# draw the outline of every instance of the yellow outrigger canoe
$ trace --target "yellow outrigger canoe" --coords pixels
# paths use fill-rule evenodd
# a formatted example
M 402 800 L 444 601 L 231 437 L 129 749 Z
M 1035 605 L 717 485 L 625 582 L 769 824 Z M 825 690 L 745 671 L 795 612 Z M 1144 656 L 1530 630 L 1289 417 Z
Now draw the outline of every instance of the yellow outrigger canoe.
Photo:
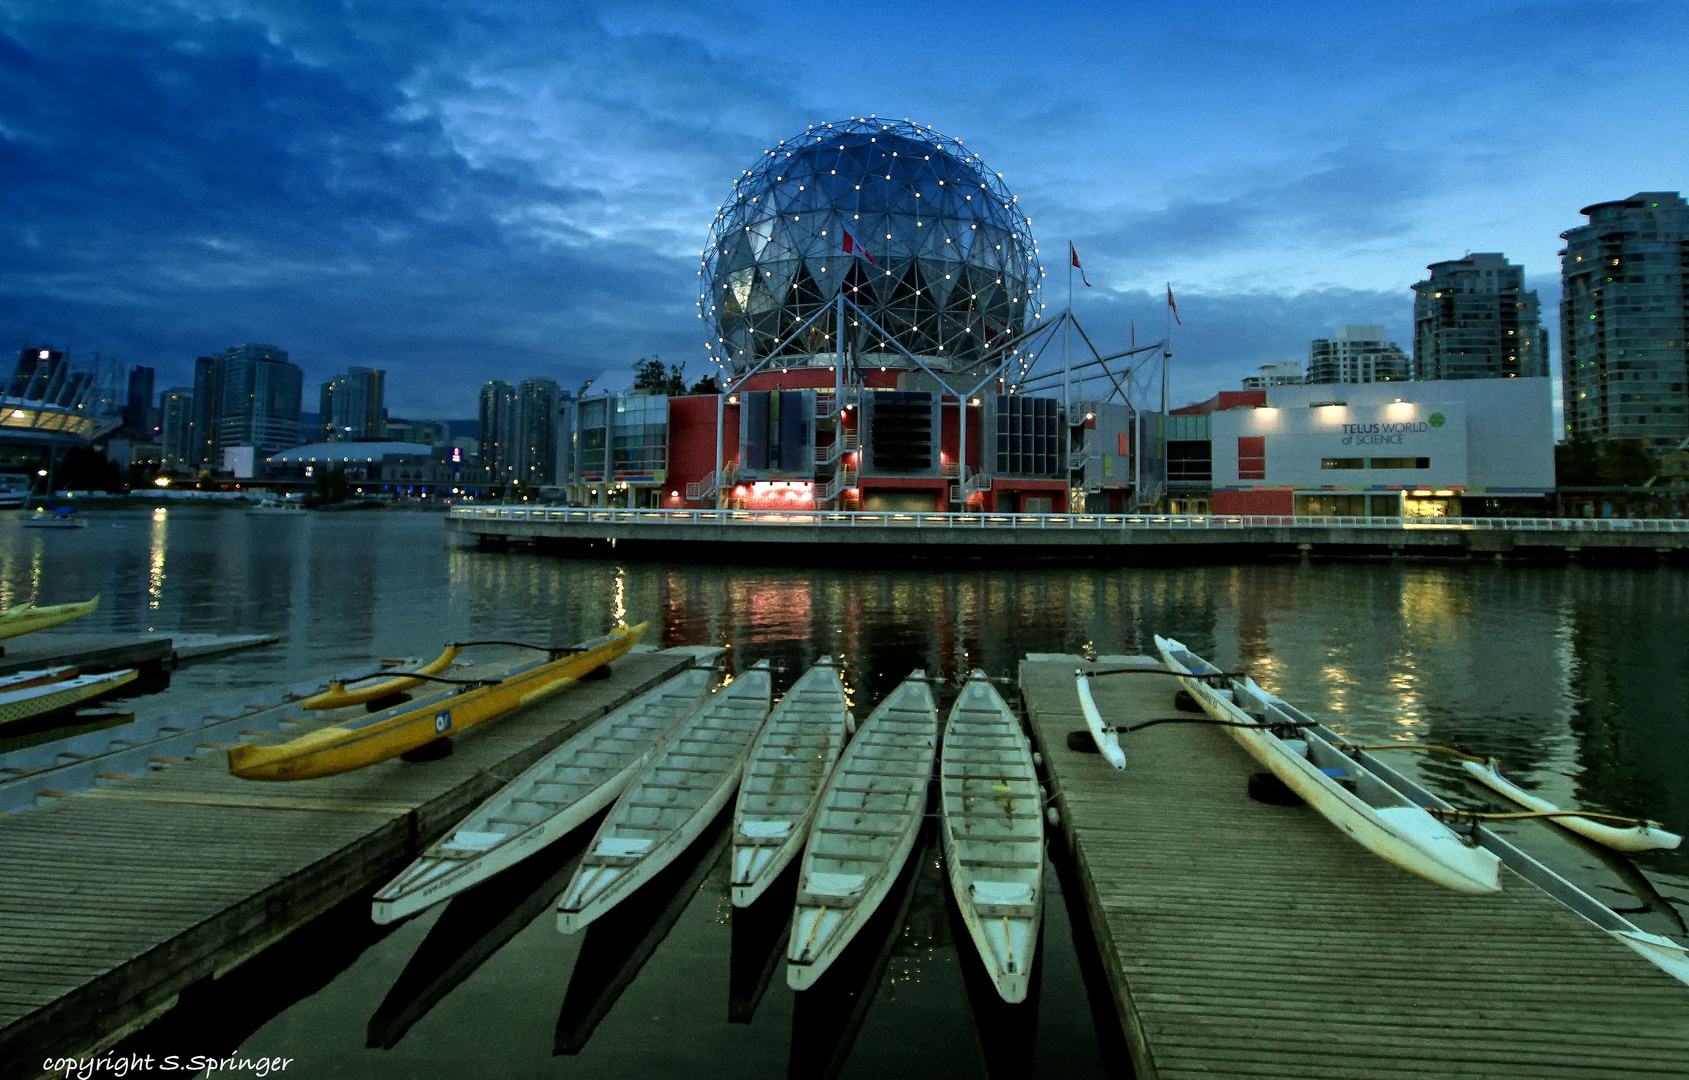
M 238 745 L 228 750 L 230 773 L 252 780 L 298 780 L 329 776 L 379 763 L 551 696 L 591 672 L 619 658 L 640 641 L 648 623 L 628 626 L 574 648 L 568 655 L 521 668 L 495 684 L 396 707 L 318 730 L 277 746 Z
M 95 675 L 84 675 L 8 687 L 0 695 L 0 725 L 28 719 L 80 705 L 106 695 L 138 678 L 137 669 L 124 669 Z
M 0 640 L 63 624 L 92 613 L 99 606 L 100 596 L 96 595 L 89 601 L 41 607 L 28 603 L 0 612 Z
M 366 704 L 408 691 L 421 685 L 427 680 L 413 676 L 439 676 L 448 670 L 462 650 L 462 646 L 454 644 L 448 646 L 439 658 L 415 669 L 409 674 L 387 679 L 356 690 L 348 690 L 345 682 L 332 682 L 328 691 L 303 700 L 299 705 L 306 710 L 319 711 Z

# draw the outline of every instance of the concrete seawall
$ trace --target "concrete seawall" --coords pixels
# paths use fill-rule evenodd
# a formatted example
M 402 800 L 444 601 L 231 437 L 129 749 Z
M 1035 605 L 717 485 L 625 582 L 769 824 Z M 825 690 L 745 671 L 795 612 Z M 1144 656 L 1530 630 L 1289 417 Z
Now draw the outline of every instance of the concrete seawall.
M 928 558 L 990 559 L 994 557 L 1138 561 L 1175 559 L 1199 561 L 1304 555 L 1368 557 L 1399 555 L 1456 558 L 1475 556 L 1558 559 L 1592 557 L 1630 561 L 1683 560 L 1689 553 L 1689 520 L 1467 519 L 1188 517 L 1165 515 L 1022 515 L 806 512 L 570 510 L 541 508 L 473 507 L 455 509 L 445 523 L 454 542 L 485 546 L 519 544 L 588 551 L 610 548 L 623 555 L 687 553 L 688 557 L 769 558 L 785 548 L 809 551 L 825 546 L 831 559 L 867 558 L 881 560 L 893 553 Z

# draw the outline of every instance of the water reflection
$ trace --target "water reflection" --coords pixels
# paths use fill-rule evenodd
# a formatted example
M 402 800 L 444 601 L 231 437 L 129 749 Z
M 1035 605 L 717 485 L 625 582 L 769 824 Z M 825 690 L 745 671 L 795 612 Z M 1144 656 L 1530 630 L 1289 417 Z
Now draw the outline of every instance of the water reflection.
M 795 995 L 787 1076 L 791 1080 L 831 1080 L 843 1071 L 855 1040 L 867 1016 L 909 918 L 914 897 L 923 878 L 922 868 L 937 863 L 931 857 L 932 829 L 924 828 L 908 863 L 874 915 L 829 968 L 810 988 Z M 942 900 L 934 896 L 932 905 L 942 911 Z
M 773 980 L 782 979 L 801 861 L 795 859 L 750 907 L 733 909 L 731 923 L 731 953 L 729 984 L 728 1021 L 747 1025 L 753 1021 L 758 1006 Z
M 534 920 L 547 913 L 567 884 L 581 853 L 602 818 L 601 814 L 567 836 L 449 901 L 369 1021 L 366 1046 L 390 1049 L 429 1011 Z
M 684 854 L 586 929 L 557 1021 L 554 1054 L 575 1055 L 582 1051 L 599 1023 L 608 1015 L 700 891 L 723 893 L 728 889 L 723 857 L 727 850 L 731 810 L 725 810 Z

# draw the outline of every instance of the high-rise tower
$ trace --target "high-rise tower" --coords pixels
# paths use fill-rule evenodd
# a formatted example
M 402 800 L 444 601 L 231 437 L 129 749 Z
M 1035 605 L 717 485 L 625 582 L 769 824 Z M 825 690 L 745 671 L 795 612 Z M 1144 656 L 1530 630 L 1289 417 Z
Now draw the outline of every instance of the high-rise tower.
M 1385 329 L 1382 324 L 1341 325 L 1333 338 L 1311 340 L 1306 383 L 1363 383 L 1404 380 L 1409 377 L 1408 357 L 1397 344 L 1385 340 Z
M 1423 380 L 1514 377 L 1539 377 L 1548 375 L 1547 339 L 1541 325 L 1540 306 L 1536 292 L 1525 288 L 1523 267 L 1512 264 L 1501 253 L 1481 253 L 1429 265 L 1429 279 L 1413 284 L 1415 324 L 1414 353 L 1415 377 Z
M 1595 440 L 1640 439 L 1657 452 L 1671 450 L 1689 436 L 1689 303 L 1689 206 L 1678 192 L 1641 192 L 1627 199 L 1594 204 L 1581 210 L 1590 222 L 1562 233 L 1562 372 L 1566 434 Z
M 483 384 L 479 399 L 479 454 L 481 462 L 495 482 L 506 482 L 515 478 L 515 451 L 517 436 L 515 429 L 516 395 L 510 384 L 500 380 L 493 380 Z
M 216 450 L 237 445 L 251 445 L 259 455 L 267 455 L 298 445 L 302 382 L 302 371 L 288 360 L 286 351 L 269 345 L 249 344 L 230 348 L 216 359 Z

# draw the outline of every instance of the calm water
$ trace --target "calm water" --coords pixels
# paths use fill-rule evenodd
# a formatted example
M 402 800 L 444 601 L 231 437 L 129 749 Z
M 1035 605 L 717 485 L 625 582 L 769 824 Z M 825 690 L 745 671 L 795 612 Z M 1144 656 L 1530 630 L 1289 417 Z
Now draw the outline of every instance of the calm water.
M 820 651 L 845 655 L 854 706 L 861 716 L 914 665 L 951 679 L 975 667 L 1007 675 L 1025 651 L 1136 652 L 1168 633 L 1223 665 L 1244 664 L 1263 684 L 1358 739 L 1436 742 L 1501 756 L 1509 773 L 1554 801 L 1689 824 L 1689 574 L 1680 569 L 1527 567 L 1493 563 L 1315 562 L 1180 568 L 845 571 L 597 561 L 448 549 L 439 516 L 387 512 L 276 519 L 226 509 L 101 512 L 86 531 L 43 533 L 0 518 L 0 604 L 105 597 L 81 629 L 281 634 L 281 645 L 179 670 L 169 691 L 125 706 L 145 714 L 348 666 L 369 656 L 432 655 L 445 640 L 474 636 L 577 641 L 621 618 L 657 620 L 662 644 L 729 644 L 736 668 L 769 656 L 787 683 Z M 828 995 L 799 1002 L 765 961 L 780 944 L 780 904 L 734 919 L 718 854 L 704 844 L 669 884 L 604 932 L 564 938 L 551 927 L 549 901 L 567 879 L 572 851 L 560 849 L 491 896 L 471 896 L 384 933 L 369 928 L 362 907 L 329 916 L 222 987 L 141 1036 L 172 1052 L 186 1043 L 293 1057 L 313 1075 L 437 1075 L 474 1069 L 498 1075 L 816 1075 L 842 1065 L 842 1075 L 985 1076 L 984 1061 L 1031 1062 L 1038 1075 L 1093 1075 L 1116 1061 L 1115 1034 L 1091 1021 L 1102 990 L 1090 993 L 1055 873 L 1037 1001 L 1003 1011 L 975 986 L 930 848 L 886 923 Z M 1588 849 L 1540 826 L 1518 826 L 1514 838 L 1649 929 L 1681 936 L 1689 895 L 1689 856 L 1672 852 L 1629 859 Z M 1486 805 L 1450 766 L 1433 759 L 1419 764 L 1423 780 L 1465 805 Z

